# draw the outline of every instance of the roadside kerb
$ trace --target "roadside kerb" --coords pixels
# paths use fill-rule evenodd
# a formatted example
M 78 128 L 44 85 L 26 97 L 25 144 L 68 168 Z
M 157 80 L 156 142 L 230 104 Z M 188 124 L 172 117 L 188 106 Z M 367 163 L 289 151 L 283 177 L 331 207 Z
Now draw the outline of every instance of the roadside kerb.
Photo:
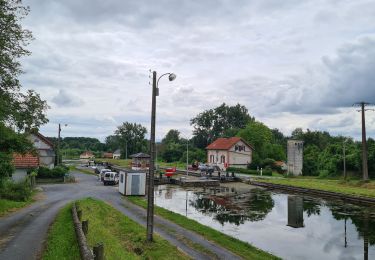
M 252 185 L 259 186 L 271 189 L 275 189 L 300 193 L 305 193 L 309 195 L 317 195 L 322 197 L 326 197 L 338 199 L 353 203 L 355 203 L 375 205 L 375 198 L 364 197 L 362 196 L 357 196 L 322 190 L 307 188 L 298 187 L 294 186 L 279 184 L 270 183 L 266 182 L 261 182 L 250 180 L 248 183 Z

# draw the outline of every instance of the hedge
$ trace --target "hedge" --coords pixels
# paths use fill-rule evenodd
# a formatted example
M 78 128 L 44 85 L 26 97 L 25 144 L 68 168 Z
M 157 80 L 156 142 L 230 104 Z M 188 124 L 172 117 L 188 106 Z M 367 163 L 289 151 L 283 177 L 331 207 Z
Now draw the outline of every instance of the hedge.
M 227 168 L 227 172 L 232 172 L 246 174 L 256 175 L 260 175 L 260 171 L 243 168 L 229 167 Z M 267 176 L 272 176 L 272 170 L 270 169 L 263 169 L 262 171 L 262 175 Z
M 44 167 L 39 167 L 39 169 L 37 171 L 37 178 L 61 178 L 65 176 L 69 171 L 69 168 L 65 166 L 56 166 L 55 168 L 51 169 Z

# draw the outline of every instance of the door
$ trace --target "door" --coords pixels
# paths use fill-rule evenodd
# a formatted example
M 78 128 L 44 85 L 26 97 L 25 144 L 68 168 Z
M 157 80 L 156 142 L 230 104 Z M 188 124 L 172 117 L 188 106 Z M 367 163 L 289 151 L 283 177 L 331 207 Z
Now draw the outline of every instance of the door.
M 139 195 L 140 185 L 140 175 L 132 175 L 131 188 L 131 195 Z

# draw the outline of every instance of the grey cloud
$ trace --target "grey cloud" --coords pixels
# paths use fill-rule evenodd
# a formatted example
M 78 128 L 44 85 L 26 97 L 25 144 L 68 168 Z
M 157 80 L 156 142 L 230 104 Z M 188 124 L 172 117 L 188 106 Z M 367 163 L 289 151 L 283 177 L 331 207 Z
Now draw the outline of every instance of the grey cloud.
M 62 107 L 78 107 L 84 104 L 83 100 L 80 98 L 73 95 L 62 89 L 60 89 L 58 94 L 54 97 L 52 98 L 52 102 L 54 102 L 57 106 Z

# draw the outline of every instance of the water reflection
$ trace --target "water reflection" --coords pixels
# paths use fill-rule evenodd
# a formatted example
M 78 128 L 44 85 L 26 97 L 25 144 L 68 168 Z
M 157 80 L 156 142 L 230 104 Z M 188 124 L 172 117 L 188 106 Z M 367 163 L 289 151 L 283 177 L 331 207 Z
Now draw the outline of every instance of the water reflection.
M 210 226 L 220 231 L 252 244 L 286 259 L 375 259 L 375 208 L 349 204 L 341 201 L 325 200 L 312 197 L 286 194 L 259 189 L 254 189 L 233 187 L 207 188 L 197 188 L 186 190 L 182 188 L 173 186 L 160 186 L 155 193 L 156 204 L 196 220 L 203 224 Z
M 288 196 L 288 222 L 287 226 L 298 228 L 304 227 L 303 214 L 303 198 L 298 196 Z
M 222 224 L 228 222 L 237 225 L 243 224 L 246 221 L 259 221 L 264 219 L 268 213 L 272 210 L 274 203 L 270 193 L 262 190 L 252 190 L 247 193 L 238 194 L 237 192 L 232 192 L 233 190 L 234 189 L 210 189 L 209 194 L 202 192 L 203 193 L 196 192 L 196 198 L 190 201 L 190 205 L 200 212 L 204 214 L 212 215 L 215 220 Z

